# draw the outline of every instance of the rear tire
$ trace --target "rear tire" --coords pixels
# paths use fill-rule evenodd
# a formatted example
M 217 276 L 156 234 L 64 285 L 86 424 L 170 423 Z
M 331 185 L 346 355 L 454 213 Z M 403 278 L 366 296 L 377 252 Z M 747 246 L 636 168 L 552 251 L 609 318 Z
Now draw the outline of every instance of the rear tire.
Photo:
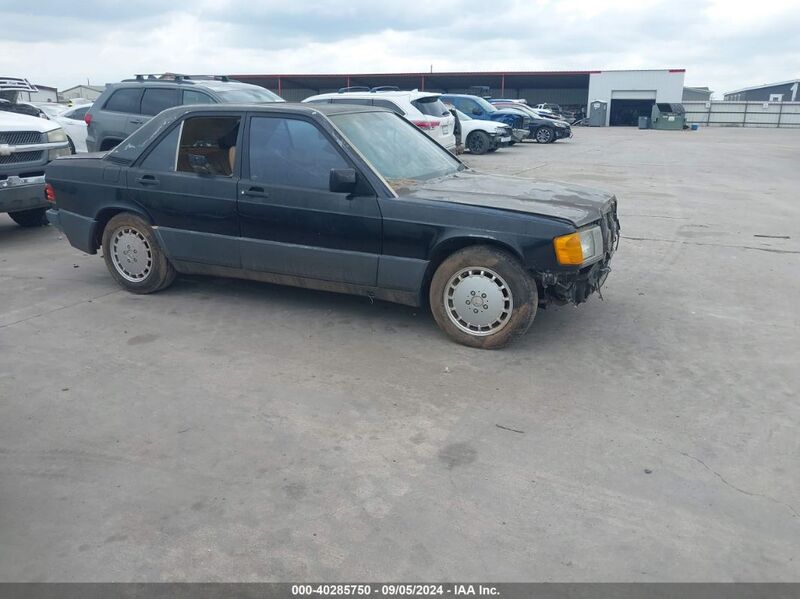
M 160 246 L 151 226 L 140 217 L 130 213 L 121 213 L 111 218 L 104 229 L 102 242 L 103 256 L 108 270 L 120 286 L 131 292 L 139 294 L 147 294 L 166 288 L 174 281 L 176 273 Z
M 491 143 L 489 136 L 484 131 L 474 131 L 467 136 L 466 145 L 472 154 L 480 155 L 485 153 L 489 150 Z
M 507 252 L 491 246 L 470 246 L 454 253 L 442 262 L 434 274 L 429 291 L 429 300 L 433 316 L 440 328 L 456 342 L 476 348 L 493 349 L 502 347 L 528 330 L 534 319 L 538 305 L 538 294 L 535 282 L 516 258 Z
M 71 138 L 67 137 L 70 150 L 70 152 L 72 155 L 76 154 L 76 149 L 74 144 Z
M 545 144 L 550 143 L 555 139 L 555 135 L 553 129 L 547 126 L 542 126 L 535 130 L 535 140 L 539 143 Z
M 48 223 L 46 216 L 47 208 L 37 208 L 28 210 L 20 211 L 9 213 L 9 216 L 20 226 L 28 228 L 39 227 L 47 225 Z

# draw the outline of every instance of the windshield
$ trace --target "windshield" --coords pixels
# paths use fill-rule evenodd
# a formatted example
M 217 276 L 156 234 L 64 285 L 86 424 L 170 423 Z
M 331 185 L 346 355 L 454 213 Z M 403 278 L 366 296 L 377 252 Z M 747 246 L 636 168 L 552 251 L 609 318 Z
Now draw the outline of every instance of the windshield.
M 497 111 L 497 108 L 490 103 L 486 100 L 482 98 L 475 96 L 475 100 L 485 112 L 490 113 Z
M 281 102 L 285 101 L 281 97 L 264 88 L 253 86 L 243 87 L 223 90 L 215 89 L 215 93 L 226 103 L 234 104 L 237 103 L 260 103 Z
M 452 174 L 464 168 L 452 155 L 434 142 L 424 133 L 398 115 L 387 112 L 366 112 L 333 115 L 329 118 L 336 126 L 372 165 L 374 169 L 394 187 L 416 181 L 423 181 Z
M 47 115 L 52 118 L 56 117 L 67 111 L 69 107 L 63 105 L 55 104 L 39 104 L 38 107 Z

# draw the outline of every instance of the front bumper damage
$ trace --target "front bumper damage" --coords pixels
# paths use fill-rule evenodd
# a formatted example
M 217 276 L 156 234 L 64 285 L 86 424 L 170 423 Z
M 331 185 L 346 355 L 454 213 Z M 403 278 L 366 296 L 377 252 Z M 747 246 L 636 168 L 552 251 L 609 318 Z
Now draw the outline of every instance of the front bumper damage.
M 586 302 L 590 295 L 596 292 L 602 297 L 601 289 L 611 271 L 610 262 L 619 245 L 621 229 L 615 203 L 604 213 L 599 223 L 602 232 L 604 251 L 603 258 L 595 263 L 574 271 L 534 271 L 534 277 L 537 282 L 540 297 L 539 302 L 543 307 L 549 304 L 563 305 L 569 303 L 577 305 Z
M 576 272 L 548 272 L 538 273 L 537 279 L 541 286 L 540 291 L 540 304 L 551 304 L 562 305 L 570 303 L 576 305 L 586 302 L 590 295 L 595 292 L 600 293 L 601 288 L 611 270 L 608 260 L 603 260 Z

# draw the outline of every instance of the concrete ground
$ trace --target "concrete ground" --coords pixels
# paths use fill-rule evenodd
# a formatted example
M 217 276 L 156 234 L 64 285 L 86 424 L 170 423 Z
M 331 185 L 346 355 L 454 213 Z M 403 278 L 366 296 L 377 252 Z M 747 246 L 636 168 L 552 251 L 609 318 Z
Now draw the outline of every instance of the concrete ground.
M 0 214 L 0 581 L 132 581 L 185 580 L 800 581 L 800 325 L 800 173 L 800 130 L 706 129 L 691 133 L 579 128 L 572 140 L 548 146 L 527 144 L 465 161 L 487 171 L 566 180 L 607 188 L 619 195 L 623 238 L 603 300 L 540 312 L 527 338 L 500 352 L 473 350 L 447 341 L 426 312 L 360 298 L 221 279 L 181 278 L 169 291 L 137 297 L 117 289 L 99 256 L 85 256 L 68 246 L 55 229 L 23 230 Z

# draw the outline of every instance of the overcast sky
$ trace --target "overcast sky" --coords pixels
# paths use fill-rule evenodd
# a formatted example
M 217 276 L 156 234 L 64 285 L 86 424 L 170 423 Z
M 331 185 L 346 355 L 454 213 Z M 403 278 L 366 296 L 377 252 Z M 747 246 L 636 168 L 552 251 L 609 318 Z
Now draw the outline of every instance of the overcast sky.
M 727 1 L 723 0 L 392 0 L 192 0 L 70 0 L 0 0 L 0 76 L 18 76 L 63 89 L 88 80 L 95 84 L 117 81 L 137 72 L 238 73 L 306 73 L 430 71 L 477 70 L 570 70 L 646 68 L 687 68 L 686 85 L 712 87 L 717 96 L 736 88 L 800 77 L 800 0 Z

